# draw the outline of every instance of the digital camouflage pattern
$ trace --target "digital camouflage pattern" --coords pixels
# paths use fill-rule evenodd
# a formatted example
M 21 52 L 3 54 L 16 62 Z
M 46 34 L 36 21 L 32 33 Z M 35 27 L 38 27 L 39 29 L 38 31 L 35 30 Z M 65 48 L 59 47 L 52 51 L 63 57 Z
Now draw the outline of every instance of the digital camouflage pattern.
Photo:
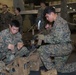
M 68 72 L 72 72 L 76 70 L 76 62 L 74 63 L 66 64 L 68 58 L 73 49 L 71 44 L 70 33 L 70 32 L 67 22 L 59 16 L 57 16 L 57 18 L 54 23 L 50 33 L 46 35 L 44 35 L 44 39 L 45 43 L 51 43 L 48 45 L 44 45 L 39 48 L 38 51 L 40 55 L 41 59 L 45 66 L 48 70 L 53 69 L 57 69 L 58 72 L 64 72 L 62 73 Z M 53 62 L 52 59 L 50 57 L 54 57 Z
M 21 56 L 25 55 L 29 52 L 26 47 L 22 47 L 19 51 L 17 48 L 17 44 L 20 42 L 22 42 L 22 38 L 20 33 L 14 34 L 14 35 L 10 33 L 9 29 L 6 29 L 1 32 L 0 33 L 0 59 L 1 59 L 6 56 L 6 59 L 2 60 L 6 63 L 10 62 L 10 60 L 11 60 L 16 56 L 18 55 Z M 14 54 L 9 50 L 8 50 L 7 46 L 8 48 L 8 44 L 13 44 L 15 47 L 14 52 L 15 50 L 15 54 Z
M 1 30 L 0 31 L 5 29 L 8 28 L 8 25 L 11 21 L 14 15 L 12 13 L 8 12 L 7 11 L 4 15 L 4 13 L 0 13 L 0 25 L 1 29 L 0 27 Z

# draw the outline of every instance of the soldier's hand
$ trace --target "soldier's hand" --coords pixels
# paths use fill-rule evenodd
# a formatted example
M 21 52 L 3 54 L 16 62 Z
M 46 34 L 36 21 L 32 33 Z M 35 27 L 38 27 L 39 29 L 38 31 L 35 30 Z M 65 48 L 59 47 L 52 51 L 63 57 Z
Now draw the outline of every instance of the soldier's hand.
M 8 46 L 8 50 L 9 48 L 12 52 L 14 49 L 14 45 L 13 44 L 9 44 Z
M 39 37 L 36 39 L 43 40 L 44 40 L 44 36 L 45 35 L 41 34 L 36 35 Z
M 24 44 L 21 42 L 20 41 L 17 45 L 18 50 L 20 50 L 23 46 Z
M 48 30 L 52 28 L 52 25 L 50 24 L 46 24 L 45 28 Z

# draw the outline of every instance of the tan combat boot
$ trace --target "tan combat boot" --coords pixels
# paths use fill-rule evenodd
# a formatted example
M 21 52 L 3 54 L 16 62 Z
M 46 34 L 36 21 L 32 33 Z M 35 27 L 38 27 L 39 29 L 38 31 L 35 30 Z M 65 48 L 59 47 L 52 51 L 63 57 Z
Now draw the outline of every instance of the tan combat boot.
M 41 75 L 57 75 L 57 70 L 55 69 L 51 69 L 53 70 L 49 70 L 47 71 L 41 70 Z

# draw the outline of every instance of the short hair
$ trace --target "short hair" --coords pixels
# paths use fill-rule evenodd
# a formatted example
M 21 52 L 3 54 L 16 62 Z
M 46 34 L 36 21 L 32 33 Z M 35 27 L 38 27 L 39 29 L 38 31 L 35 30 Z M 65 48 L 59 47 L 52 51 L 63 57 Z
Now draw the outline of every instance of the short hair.
M 45 8 L 43 13 L 44 17 L 46 14 L 50 14 L 51 12 L 56 13 L 55 9 L 51 6 L 49 6 Z
M 20 28 L 20 24 L 18 20 L 12 20 L 10 23 L 11 28 L 13 26 Z
M 21 12 L 21 10 L 18 6 L 16 9 L 20 12 Z

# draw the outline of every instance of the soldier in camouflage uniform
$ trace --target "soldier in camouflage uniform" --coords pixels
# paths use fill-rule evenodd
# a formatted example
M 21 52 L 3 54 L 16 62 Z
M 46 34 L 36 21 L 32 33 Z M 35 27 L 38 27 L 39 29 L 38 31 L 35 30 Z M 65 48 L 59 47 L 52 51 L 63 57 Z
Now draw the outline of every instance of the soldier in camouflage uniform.
M 5 57 L 6 57 L 3 61 L 7 64 L 12 60 L 14 59 L 12 58 L 16 58 L 14 57 L 18 55 L 21 56 L 25 55 L 29 52 L 26 47 L 23 46 L 22 38 L 20 33 L 18 32 L 19 28 L 19 24 L 20 25 L 18 21 L 16 20 L 12 20 L 12 21 L 9 25 L 9 29 L 6 29 L 0 32 L 0 59 L 4 58 Z
M 2 8 L 2 12 L 0 14 L 0 28 L 1 26 L 0 31 L 5 29 L 8 28 L 8 25 L 12 19 L 14 15 L 12 13 L 8 12 L 8 6 L 7 5 L 3 5 Z
M 72 72 L 76 70 L 76 62 L 68 64 L 68 62 L 66 65 L 67 60 L 70 55 L 70 53 L 71 53 L 73 49 L 71 43 L 70 35 L 70 31 L 68 25 L 66 21 L 58 15 L 56 13 L 54 8 L 52 7 L 47 7 L 46 9 L 45 7 L 44 14 L 45 18 L 50 22 L 53 22 L 54 21 L 53 27 L 51 27 L 51 30 L 49 34 L 43 36 L 45 37 L 43 38 L 45 42 L 45 43 L 49 43 L 49 45 L 45 45 L 40 47 L 38 50 L 39 53 L 42 61 L 43 61 L 44 64 L 47 69 L 48 70 L 53 69 L 57 69 L 57 71 L 63 73 L 67 73 Z M 51 57 L 54 57 L 54 60 L 52 61 Z
M 22 34 L 22 16 L 20 14 L 21 9 L 18 7 L 14 9 L 15 14 L 14 19 L 19 21 L 20 25 L 20 31 Z
M 35 20 L 37 16 L 37 14 L 29 14 L 29 19 L 32 27 L 35 23 L 37 21 Z M 34 2 L 31 2 L 29 5 L 29 10 L 34 10 L 35 8 Z
M 45 2 L 40 2 L 40 6 L 41 6 L 38 11 L 36 22 L 36 24 L 39 30 L 42 30 L 40 29 L 44 28 L 45 23 L 43 17 L 43 12 L 46 7 L 46 6 Z M 40 22 L 40 26 L 38 26 L 39 24 L 39 20 Z

